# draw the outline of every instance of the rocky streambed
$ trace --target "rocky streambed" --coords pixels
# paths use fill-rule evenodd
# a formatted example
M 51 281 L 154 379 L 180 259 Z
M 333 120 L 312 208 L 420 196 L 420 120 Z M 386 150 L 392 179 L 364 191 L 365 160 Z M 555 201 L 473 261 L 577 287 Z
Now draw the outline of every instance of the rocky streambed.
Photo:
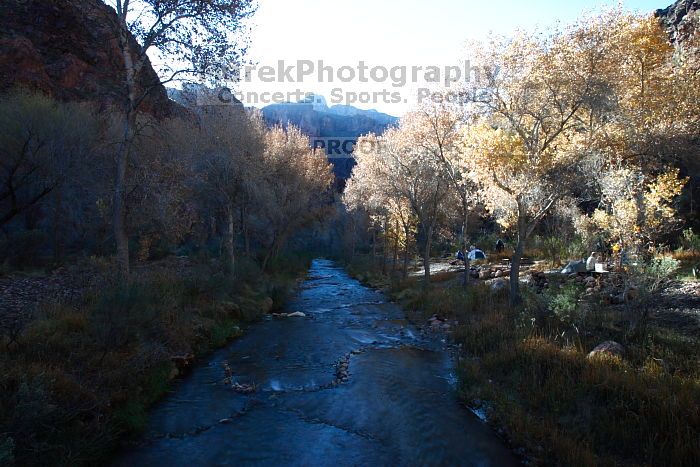
M 401 309 L 380 293 L 363 286 L 330 261 L 316 259 L 297 296 L 283 314 L 251 327 L 244 336 L 194 369 L 152 413 L 145 440 L 122 452 L 116 465 L 394 465 L 515 465 L 517 460 L 485 423 L 459 404 L 454 394 L 456 381 L 452 359 L 443 341 L 420 332 L 406 321 Z

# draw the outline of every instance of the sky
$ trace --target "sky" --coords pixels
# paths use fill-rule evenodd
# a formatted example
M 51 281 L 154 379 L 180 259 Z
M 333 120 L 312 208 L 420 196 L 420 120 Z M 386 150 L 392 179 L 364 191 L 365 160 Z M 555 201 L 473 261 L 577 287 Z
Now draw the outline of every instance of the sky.
M 290 100 L 295 102 L 301 93 L 312 92 L 323 95 L 330 104 L 350 104 L 364 109 L 373 108 L 399 117 L 416 102 L 418 92 L 426 84 L 420 83 L 426 66 L 435 66 L 443 70 L 441 79 L 446 75 L 443 66 L 460 64 L 464 71 L 464 45 L 467 40 L 477 40 L 492 32 L 506 35 L 517 29 L 543 28 L 573 21 L 584 12 L 617 5 L 618 1 L 550 0 L 536 1 L 510 0 L 489 1 L 461 0 L 356 0 L 343 2 L 328 0 L 259 0 L 259 9 L 251 21 L 251 45 L 248 57 L 257 67 L 248 70 L 250 78 L 237 86 L 244 103 L 260 107 L 273 102 Z M 627 11 L 650 12 L 667 6 L 672 0 L 626 0 L 622 4 Z M 406 69 L 407 83 L 402 85 L 399 69 L 385 78 L 384 71 L 397 66 Z M 415 66 L 421 66 L 416 83 L 411 78 Z M 319 77 L 320 60 L 324 67 L 333 67 Z M 360 69 L 364 63 L 365 82 L 360 79 Z M 340 71 L 343 66 L 354 69 L 354 75 L 347 69 Z M 399 94 L 389 95 L 385 91 Z

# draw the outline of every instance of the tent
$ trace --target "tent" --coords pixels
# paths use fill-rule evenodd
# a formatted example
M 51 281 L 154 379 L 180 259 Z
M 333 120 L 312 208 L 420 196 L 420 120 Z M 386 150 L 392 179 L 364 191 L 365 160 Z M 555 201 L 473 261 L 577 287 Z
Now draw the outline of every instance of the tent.
M 472 261 L 476 260 L 485 259 L 483 260 L 487 259 L 485 254 L 482 250 L 478 249 L 472 249 L 468 254 L 468 259 Z
M 586 263 L 585 261 L 570 261 L 567 265 L 561 272 L 562 274 L 583 273 L 587 272 Z

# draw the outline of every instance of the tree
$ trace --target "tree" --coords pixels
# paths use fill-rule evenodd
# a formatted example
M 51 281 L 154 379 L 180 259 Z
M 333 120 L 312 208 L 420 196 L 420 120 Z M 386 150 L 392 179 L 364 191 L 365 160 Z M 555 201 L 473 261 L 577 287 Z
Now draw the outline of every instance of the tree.
M 399 127 L 388 129 L 381 137 L 369 136 L 359 141 L 357 146 L 367 152 L 356 156 L 358 164 L 353 170 L 348 198 L 349 202 L 357 202 L 376 211 L 375 206 L 385 210 L 388 206 L 387 200 L 391 200 L 397 218 L 402 220 L 406 234 L 410 228 L 410 219 L 402 209 L 406 205 L 418 224 L 418 241 L 423 259 L 425 284 L 430 283 L 430 251 L 436 229 L 443 216 L 445 207 L 443 202 L 448 195 L 450 186 L 441 163 L 422 141 L 423 133 L 419 114 L 409 113 L 401 121 Z
M 578 183 L 577 170 L 581 161 L 590 154 L 607 106 L 607 84 L 599 79 L 599 73 L 606 68 L 606 54 L 610 49 L 609 30 L 600 26 L 600 20 L 582 23 L 569 30 L 548 35 L 518 33 L 513 39 L 495 38 L 475 48 L 476 57 L 488 72 L 485 80 L 470 83 L 465 92 L 465 109 L 476 123 L 466 131 L 465 148 L 477 179 L 483 184 L 488 206 L 503 226 L 514 227 L 517 235 L 517 244 L 511 261 L 510 298 L 512 305 L 521 303 L 519 267 L 528 240 L 538 224 L 557 202 Z
M 262 118 L 258 113 L 250 115 L 241 107 L 226 107 L 199 108 L 201 122 L 200 139 L 197 149 L 200 155 L 196 163 L 197 167 L 196 190 L 205 203 L 222 217 L 223 235 L 224 270 L 232 275 L 235 270 L 235 246 L 237 233 L 242 227 L 246 201 L 250 198 L 250 191 L 257 182 L 261 169 L 265 130 Z
M 675 169 L 668 170 L 655 176 L 645 175 L 639 168 L 626 166 L 606 171 L 599 180 L 601 195 L 600 206 L 589 215 L 584 215 L 575 223 L 582 234 L 590 236 L 590 231 L 601 232 L 611 241 L 618 242 L 626 249 L 639 250 L 642 246 L 656 243 L 675 230 L 679 224 L 674 206 L 674 202 L 685 184 L 685 180 L 679 177 L 679 171 Z
M 259 233 L 259 239 L 265 250 L 262 261 L 263 271 L 267 268 L 271 259 L 278 255 L 281 249 L 293 233 L 317 220 L 323 219 L 329 212 L 331 199 L 329 191 L 333 182 L 333 176 L 330 164 L 323 152 L 310 148 L 309 138 L 293 125 L 286 128 L 276 127 L 266 131 L 264 138 L 264 148 L 260 161 L 260 169 L 257 176 L 250 178 L 248 182 L 253 204 L 257 207 L 256 222 Z
M 464 123 L 463 117 L 458 110 L 442 103 L 430 102 L 409 115 L 409 119 L 405 121 L 405 126 L 410 128 L 419 147 L 434 158 L 442 168 L 445 177 L 459 201 L 460 244 L 465 257 L 464 261 L 465 269 L 463 279 L 464 287 L 468 284 L 470 267 L 467 253 L 468 249 L 468 224 L 469 218 L 479 201 L 479 192 L 477 184 L 471 176 L 471 167 L 461 146 Z
M 213 72 L 230 72 L 240 64 L 245 48 L 238 43 L 244 20 L 255 11 L 251 0 L 108 0 L 105 3 L 115 6 L 118 22 L 118 42 L 124 63 L 126 97 L 123 110 L 123 118 L 116 158 L 116 172 L 113 205 L 113 227 L 117 250 L 117 260 L 121 277 L 125 281 L 129 275 L 129 247 L 126 226 L 125 189 L 127 182 L 127 170 L 133 142 L 136 135 L 136 117 L 142 102 L 157 85 L 176 80 L 206 78 Z M 160 71 L 162 81 L 140 86 L 138 80 L 144 67 L 150 63 L 148 54 L 156 51 L 165 64 Z
M 98 131 L 94 116 L 89 109 L 77 104 L 60 104 L 45 96 L 17 91 L 4 96 L 0 105 L 0 126 L 3 130 L 0 136 L 0 145 L 2 153 L 0 160 L 0 228 L 45 200 L 68 180 L 77 181 L 77 175 L 88 158 L 89 151 L 94 148 Z

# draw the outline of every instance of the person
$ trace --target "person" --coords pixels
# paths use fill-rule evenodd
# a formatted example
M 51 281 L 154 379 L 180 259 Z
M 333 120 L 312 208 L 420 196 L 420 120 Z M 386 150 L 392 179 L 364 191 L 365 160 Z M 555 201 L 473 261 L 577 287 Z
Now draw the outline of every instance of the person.
M 497 253 L 501 253 L 504 251 L 505 247 L 505 245 L 503 241 L 499 238 L 496 243 L 495 248 Z
M 588 258 L 586 262 L 586 267 L 587 271 L 594 271 L 595 269 L 595 265 L 597 261 L 597 253 L 595 252 L 591 252 L 591 254 Z
M 464 262 L 465 258 L 463 251 L 460 248 L 455 255 L 458 260 Z

